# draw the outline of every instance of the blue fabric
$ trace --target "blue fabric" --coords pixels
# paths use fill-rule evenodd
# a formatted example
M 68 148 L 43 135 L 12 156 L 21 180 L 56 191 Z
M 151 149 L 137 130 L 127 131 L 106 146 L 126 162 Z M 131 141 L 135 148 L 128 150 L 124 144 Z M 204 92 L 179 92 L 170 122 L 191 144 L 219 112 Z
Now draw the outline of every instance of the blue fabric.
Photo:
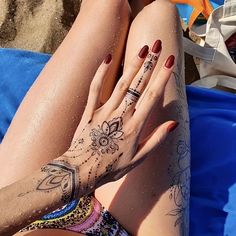
M 236 96 L 228 93 L 205 89 L 200 88 L 188 87 L 187 92 L 191 124 L 191 169 L 192 173 L 191 186 L 190 213 L 191 217 L 190 236 L 205 236 L 212 235 L 217 236 L 223 235 L 236 236 L 236 187 L 234 186 L 236 182 Z
M 194 8 L 189 5 L 185 4 L 177 4 L 177 6 L 180 16 L 186 25 L 188 25 L 190 18 L 193 12 Z
M 225 1 L 226 0 L 212 0 L 210 1 L 212 5 L 214 8 L 214 9 L 218 8 L 218 7 L 223 5 Z
M 177 7 L 179 11 L 179 13 L 181 17 L 185 23 L 187 25 L 188 25 L 190 18 L 193 12 L 194 8 L 189 5 L 185 4 L 176 4 Z M 214 9 L 218 8 L 218 7 L 223 5 L 224 4 L 224 0 L 212 0 L 210 1 Z
M 0 143 L 17 109 L 21 101 L 32 84 L 37 76 L 40 72 L 50 57 L 50 55 L 46 54 L 41 54 L 27 51 L 10 49 L 0 49 Z
M 187 87 L 187 91 L 189 107 L 191 128 L 192 167 L 191 193 L 190 206 L 190 236 L 236 236 L 236 230 L 236 155 L 236 96 L 229 93 L 199 88 Z M 10 49 L 0 49 L 0 139 L 1 141 L 22 99 L 50 57 L 50 55 Z

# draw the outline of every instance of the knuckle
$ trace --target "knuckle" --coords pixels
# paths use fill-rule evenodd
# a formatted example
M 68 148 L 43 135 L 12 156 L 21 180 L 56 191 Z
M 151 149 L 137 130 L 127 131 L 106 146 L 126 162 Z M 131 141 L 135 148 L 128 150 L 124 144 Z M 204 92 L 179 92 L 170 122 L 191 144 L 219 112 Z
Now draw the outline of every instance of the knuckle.
M 129 0 L 108 0 L 110 1 L 105 0 L 95 1 L 91 0 L 91 2 L 95 5 L 95 9 L 97 6 L 97 10 L 104 12 L 102 13 L 108 15 L 112 14 L 114 16 L 124 16 L 120 19 L 123 21 L 125 20 L 127 22 L 129 21 L 130 13 L 130 7 L 128 1 Z M 85 2 L 84 4 L 84 6 L 86 2 L 89 2 L 89 0 L 85 0 L 81 3 Z M 89 8 L 89 3 L 88 6 Z
M 123 79 L 119 81 L 118 85 L 118 89 L 123 92 L 127 91 L 127 90 L 129 86 L 129 84 L 127 83 L 128 82 L 124 80 L 126 79 Z
M 130 127 L 126 129 L 126 136 L 128 137 L 132 135 L 133 134 L 135 129 L 131 126 Z
M 152 100 L 156 100 L 157 96 L 156 92 L 151 90 L 149 91 L 148 91 L 146 95 L 147 97 L 147 99 Z
M 137 135 L 139 132 L 139 126 L 132 118 L 127 124 L 126 130 L 125 132 L 127 137 Z
M 140 61 L 137 56 L 130 64 L 130 67 L 131 69 L 136 71 L 137 70 L 141 67 L 140 62 Z
M 106 5 L 109 5 L 110 9 L 112 7 L 118 10 L 120 6 L 122 6 L 126 0 L 110 0 L 108 3 L 106 0 L 102 0 L 102 2 L 106 3 Z
M 105 5 L 109 5 L 110 8 L 108 9 L 110 10 L 112 9 L 114 11 L 118 14 L 124 13 L 127 14 L 129 13 L 129 5 L 128 0 L 116 0 L 108 1 L 104 0 Z
M 131 62 L 130 61 L 127 67 L 124 72 L 124 75 L 127 77 L 131 75 L 129 74 L 132 74 L 137 71 L 141 68 L 142 62 L 138 57 L 139 56 L 135 57 Z

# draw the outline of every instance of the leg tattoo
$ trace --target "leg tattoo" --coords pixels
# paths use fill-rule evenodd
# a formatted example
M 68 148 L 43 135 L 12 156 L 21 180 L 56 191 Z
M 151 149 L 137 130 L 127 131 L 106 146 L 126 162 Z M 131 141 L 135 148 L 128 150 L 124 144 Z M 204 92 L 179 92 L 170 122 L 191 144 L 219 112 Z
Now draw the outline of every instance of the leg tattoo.
M 167 215 L 177 217 L 175 224 L 175 226 L 180 226 L 182 236 L 188 236 L 189 226 L 189 206 L 190 184 L 190 160 L 189 162 L 190 154 L 190 148 L 189 125 L 189 118 L 187 109 L 187 105 L 185 91 L 184 81 L 181 75 L 183 72 L 182 56 L 182 52 L 179 52 L 179 62 L 177 66 L 177 71 L 172 73 L 176 82 L 176 86 L 179 98 L 177 102 L 176 109 L 176 115 L 180 123 L 180 128 L 181 132 L 176 140 L 175 146 L 176 148 L 171 154 L 171 164 L 168 169 L 168 171 L 171 176 L 171 187 L 169 199 L 174 201 L 176 208 L 168 213 Z

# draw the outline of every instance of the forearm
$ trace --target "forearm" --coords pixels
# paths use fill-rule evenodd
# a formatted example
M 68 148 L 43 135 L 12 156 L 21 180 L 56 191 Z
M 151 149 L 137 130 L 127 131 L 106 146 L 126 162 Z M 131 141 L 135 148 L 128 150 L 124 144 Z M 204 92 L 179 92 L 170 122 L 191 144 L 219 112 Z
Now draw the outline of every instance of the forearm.
M 78 174 L 78 169 L 74 166 L 65 161 L 60 161 L 58 159 L 46 165 L 31 175 L 23 179 L 0 190 L 0 235 L 11 235 L 38 219 L 42 216 L 62 206 L 66 203 L 74 198 L 78 198 L 83 195 L 82 184 L 79 187 Z

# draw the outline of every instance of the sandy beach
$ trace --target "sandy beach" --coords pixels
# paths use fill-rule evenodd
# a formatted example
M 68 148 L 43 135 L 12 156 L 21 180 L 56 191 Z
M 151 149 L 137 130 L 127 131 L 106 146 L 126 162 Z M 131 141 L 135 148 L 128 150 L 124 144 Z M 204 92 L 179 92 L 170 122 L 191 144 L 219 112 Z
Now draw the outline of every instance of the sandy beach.
M 0 0 L 0 47 L 7 48 L 13 48 L 24 49 L 38 52 L 49 53 L 54 53 L 68 32 L 80 10 L 80 5 L 82 0 Z M 200 78 L 194 63 L 192 57 L 186 54 L 186 72 L 187 84 L 188 84 Z
M 57 48 L 67 33 L 75 19 L 80 9 L 80 0 L 0 0 L 0 47 L 15 48 L 25 49 L 35 51 L 49 53 L 53 53 Z

